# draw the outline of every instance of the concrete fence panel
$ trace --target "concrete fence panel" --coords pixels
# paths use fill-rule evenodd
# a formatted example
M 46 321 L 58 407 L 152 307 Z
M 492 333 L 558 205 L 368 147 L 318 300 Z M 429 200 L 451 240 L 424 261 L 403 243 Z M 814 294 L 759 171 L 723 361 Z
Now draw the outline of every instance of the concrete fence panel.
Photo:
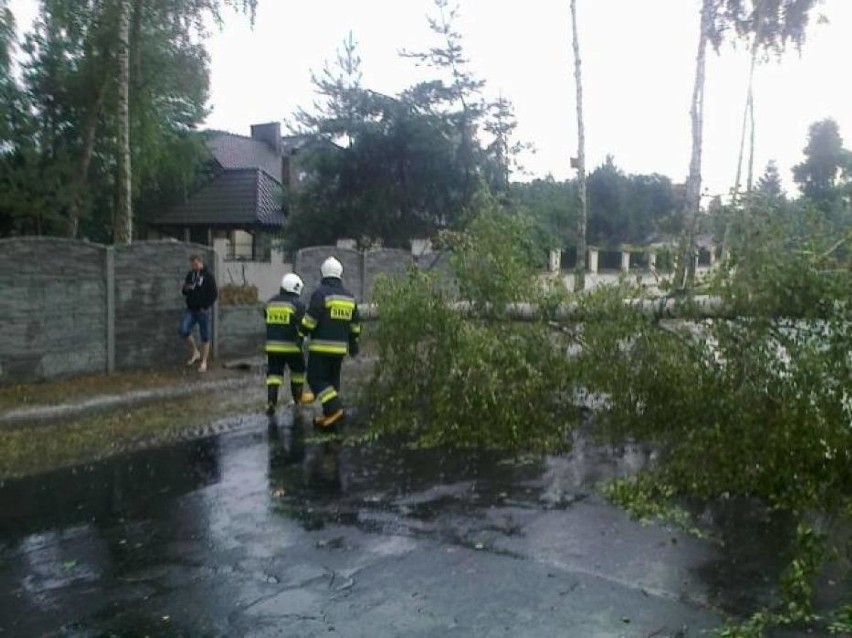
M 363 283 L 363 254 L 357 250 L 330 246 L 321 246 L 301 249 L 296 254 L 294 261 L 294 272 L 300 276 L 305 284 L 307 304 L 309 296 L 318 286 L 321 280 L 320 267 L 324 260 L 330 256 L 336 257 L 344 266 L 343 280 L 345 285 L 360 302 L 364 294 Z
M 222 306 L 219 313 L 220 319 L 219 337 L 220 341 L 219 356 L 234 358 L 252 357 L 262 353 L 265 340 L 264 304 L 244 305 Z
M 105 265 L 106 249 L 100 245 L 55 238 L 14 238 L 0 240 L 0 382 L 14 382 L 66 375 L 98 372 L 105 369 L 107 356 L 105 342 L 107 330 Z
M 130 369 L 174 364 L 184 359 L 186 354 L 180 343 L 178 332 L 180 317 L 185 305 L 181 289 L 183 279 L 190 267 L 189 258 L 194 254 L 199 254 L 211 270 L 215 269 L 214 253 L 208 247 L 170 241 L 151 241 L 115 246 L 115 369 Z
M 374 301 L 374 291 L 377 278 L 382 276 L 399 277 L 405 276 L 409 267 L 415 264 L 410 252 L 398 249 L 380 249 L 365 253 L 363 273 L 364 278 L 363 287 L 363 303 L 370 303 Z

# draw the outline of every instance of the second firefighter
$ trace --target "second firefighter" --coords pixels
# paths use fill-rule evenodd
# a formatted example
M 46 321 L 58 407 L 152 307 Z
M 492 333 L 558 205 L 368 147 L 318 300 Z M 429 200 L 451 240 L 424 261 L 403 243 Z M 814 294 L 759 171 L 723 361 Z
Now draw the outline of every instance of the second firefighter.
M 331 428 L 344 418 L 343 404 L 340 395 L 340 377 L 343 358 L 348 354 L 355 357 L 358 353 L 361 328 L 356 299 L 342 284 L 343 265 L 335 258 L 330 256 L 321 266 L 322 281 L 317 290 L 312 294 L 308 308 L 301 323 L 302 333 L 310 338 L 308 346 L 308 364 L 307 381 L 322 405 L 323 415 L 315 420 L 315 425 L 320 428 Z

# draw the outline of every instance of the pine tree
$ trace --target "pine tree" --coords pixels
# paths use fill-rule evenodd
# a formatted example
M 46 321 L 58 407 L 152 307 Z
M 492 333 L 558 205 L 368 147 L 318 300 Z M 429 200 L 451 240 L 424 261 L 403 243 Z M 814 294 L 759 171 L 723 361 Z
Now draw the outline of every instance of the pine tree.
M 365 105 L 365 92 L 362 86 L 361 57 L 351 31 L 338 50 L 333 63 L 326 62 L 320 74 L 311 72 L 311 80 L 319 100 L 314 102 L 312 112 L 299 108 L 294 115 L 294 126 L 295 130 L 310 131 L 332 140 L 342 140 L 347 148 L 352 146 L 359 124 L 364 118 L 362 111 Z
M 823 208 L 829 207 L 839 194 L 840 179 L 852 171 L 852 155 L 844 147 L 837 122 L 831 118 L 814 123 L 810 126 L 807 145 L 804 149 L 805 160 L 793 168 L 794 180 L 799 186 L 803 195 L 815 204 Z
M 490 181 L 493 187 L 504 192 L 508 191 L 513 171 L 522 171 L 523 167 L 519 160 L 522 153 L 534 150 L 531 144 L 517 140 L 515 136 L 517 122 L 512 101 L 501 94 L 486 106 L 488 116 L 484 123 L 483 128 L 492 138 L 491 142 L 485 148 L 486 155 L 491 164 L 487 167 L 494 176 Z
M 463 38 L 456 26 L 458 19 L 458 5 L 448 0 L 433 0 L 437 16 L 428 18 L 429 27 L 440 43 L 426 51 L 420 52 L 402 51 L 403 57 L 415 60 L 417 64 L 431 69 L 439 74 L 438 79 L 417 85 L 408 90 L 404 97 L 418 107 L 442 115 L 458 135 L 457 161 L 463 176 L 463 201 L 470 202 L 476 187 L 476 175 L 479 158 L 478 130 L 486 110 L 482 94 L 485 82 L 476 77 L 470 68 L 469 60 L 464 53 Z
M 763 176 L 758 179 L 756 187 L 756 191 L 762 195 L 772 200 L 780 200 L 785 198 L 783 187 L 779 170 L 777 164 L 774 160 L 770 160 L 767 165 Z

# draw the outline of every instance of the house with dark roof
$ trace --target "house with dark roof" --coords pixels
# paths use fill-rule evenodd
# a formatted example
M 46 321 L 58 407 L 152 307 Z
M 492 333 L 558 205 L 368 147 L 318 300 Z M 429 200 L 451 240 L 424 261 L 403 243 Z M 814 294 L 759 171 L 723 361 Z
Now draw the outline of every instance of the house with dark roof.
M 308 139 L 303 136 L 282 136 L 279 122 L 251 125 L 251 135 L 247 137 L 226 132 L 213 132 L 207 141 L 214 165 L 213 177 L 183 203 L 164 211 L 149 222 L 149 237 L 170 237 L 211 246 L 216 239 L 228 239 L 228 259 L 268 260 L 273 238 L 281 232 L 286 216 L 283 203 L 285 191 L 297 187 L 300 177 L 295 159 L 297 152 Z

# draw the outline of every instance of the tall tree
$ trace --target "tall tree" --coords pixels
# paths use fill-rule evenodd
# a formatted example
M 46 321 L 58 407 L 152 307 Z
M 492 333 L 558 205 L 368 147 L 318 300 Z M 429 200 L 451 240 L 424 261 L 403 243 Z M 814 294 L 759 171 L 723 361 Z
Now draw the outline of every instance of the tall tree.
M 587 247 L 586 243 L 587 221 L 587 198 L 585 152 L 585 130 L 583 112 L 583 90 L 576 6 L 576 0 L 571 0 L 572 35 L 574 58 L 574 71 L 576 94 L 576 107 L 578 131 L 578 154 L 576 159 L 579 211 L 577 223 L 577 249 L 574 286 L 575 291 L 581 291 L 585 289 L 585 274 L 587 266 Z
M 188 149 L 194 149 L 194 162 L 180 171 L 183 182 L 190 183 L 202 158 L 202 146 L 186 139 L 206 114 L 210 66 L 204 44 L 209 19 L 220 24 L 227 6 L 253 14 L 257 0 L 41 0 L 39 17 L 24 42 L 24 88 L 36 126 L 29 136 L 19 136 L 16 170 L 25 183 L 18 185 L 22 196 L 0 196 L 0 207 L 17 219 L 32 214 L 22 189 L 33 191 L 38 199 L 47 185 L 54 189 L 51 212 L 63 220 L 64 232 L 74 237 L 79 233 L 106 242 L 118 232 L 113 223 L 118 201 L 126 201 L 127 190 L 133 199 L 157 200 L 167 192 L 181 192 L 161 182 L 170 181 L 161 167 Z M 118 58 L 121 42 L 127 42 L 128 69 L 127 126 L 120 126 L 119 67 Z M 132 175 L 132 180 L 119 179 L 119 166 L 127 156 L 122 130 L 129 130 L 131 163 L 123 172 Z M 31 176 L 50 170 L 56 177 L 37 185 Z M 39 232 L 59 233 L 53 219 L 49 225 L 39 224 Z M 129 21 L 127 38 L 121 37 L 124 15 Z M 151 189 L 161 195 L 150 198 Z
M 572 181 L 556 181 L 551 175 L 543 179 L 535 179 L 530 182 L 516 182 L 511 185 L 512 199 L 526 213 L 533 223 L 538 245 L 544 250 L 563 250 L 576 244 L 576 223 L 577 209 L 576 183 Z
M 534 150 L 531 144 L 517 140 L 515 136 L 517 121 L 511 100 L 501 94 L 493 101 L 486 105 L 488 116 L 484 123 L 483 128 L 492 138 L 490 142 L 484 149 L 489 163 L 486 167 L 490 173 L 488 181 L 495 189 L 502 191 L 508 191 L 513 171 L 522 171 L 523 167 L 520 161 L 521 153 Z
M 773 56 L 780 57 L 791 44 L 799 51 L 804 44 L 811 15 L 822 0 L 727 0 L 725 21 L 732 24 L 739 36 L 750 41 L 749 71 L 737 169 L 734 187 L 735 196 L 739 191 L 743 167 L 746 132 L 750 131 L 746 192 L 751 192 L 753 183 L 754 148 L 755 144 L 754 87 L 755 70 L 761 54 L 766 58 Z
M 708 44 L 717 49 L 721 43 L 720 10 L 723 0 L 702 0 L 700 13 L 699 36 L 694 82 L 690 110 L 691 132 L 692 143 L 689 170 L 686 186 L 686 196 L 684 210 L 684 231 L 675 278 L 675 286 L 681 288 L 691 286 L 695 272 L 695 238 L 699 220 L 702 178 L 702 170 L 704 94 L 706 81 L 706 61 Z
M 767 165 L 764 174 L 758 179 L 756 187 L 757 192 L 772 200 L 779 200 L 785 197 L 780 174 L 777 164 L 774 160 L 770 160 Z
M 486 83 L 474 75 L 464 51 L 462 36 L 456 26 L 459 16 L 457 3 L 452 0 L 434 0 L 436 15 L 428 18 L 429 27 L 438 40 L 438 44 L 422 52 L 401 51 L 401 55 L 437 72 L 439 79 L 421 83 L 408 90 L 404 97 L 420 107 L 443 115 L 454 129 L 458 138 L 457 162 L 463 175 L 463 200 L 469 203 L 477 187 L 477 167 L 480 161 L 479 157 L 478 130 L 485 112 L 485 107 L 481 92 Z
M 0 0 L 0 84 L 5 84 L 11 80 L 11 68 L 12 52 L 15 42 L 15 33 L 16 33 L 14 16 L 8 5 L 8 0 Z
M 131 9 L 129 0 L 118 0 L 118 14 L 117 81 L 117 92 L 118 158 L 116 208 L 114 228 L 114 243 L 131 243 L 133 234 L 131 166 L 129 96 L 130 84 L 130 17 Z
M 839 194 L 840 178 L 849 174 L 852 169 L 852 155 L 844 147 L 837 122 L 831 118 L 812 124 L 809 129 L 807 146 L 804 148 L 805 160 L 793 168 L 794 180 L 799 186 L 803 195 L 816 205 L 824 209 L 830 206 Z
M 750 50 L 749 69 L 736 173 L 732 193 L 736 211 L 740 193 L 747 135 L 749 142 L 745 193 L 750 195 L 753 187 L 755 147 L 754 81 L 756 68 L 761 56 L 766 59 L 773 55 L 780 58 L 791 44 L 799 51 L 804 43 L 811 15 L 821 0 L 727 0 L 725 20 L 734 26 L 736 32 L 740 37 L 749 41 Z M 733 218 L 726 224 L 723 241 L 722 254 L 727 257 Z
M 8 5 L 8 0 L 0 0 L 0 99 L 5 107 L 0 115 L 0 146 L 6 143 L 11 133 L 13 115 L 10 111 L 17 102 L 19 90 L 12 74 L 12 57 L 15 44 L 16 32 L 14 16 Z
M 326 62 L 321 73 L 311 72 L 311 81 L 318 98 L 314 103 L 311 111 L 299 107 L 294 115 L 296 129 L 321 135 L 331 141 L 342 141 L 347 148 L 352 146 L 356 129 L 361 118 L 362 104 L 365 94 L 362 84 L 361 58 L 353 35 L 351 31 L 337 52 L 333 63 Z

